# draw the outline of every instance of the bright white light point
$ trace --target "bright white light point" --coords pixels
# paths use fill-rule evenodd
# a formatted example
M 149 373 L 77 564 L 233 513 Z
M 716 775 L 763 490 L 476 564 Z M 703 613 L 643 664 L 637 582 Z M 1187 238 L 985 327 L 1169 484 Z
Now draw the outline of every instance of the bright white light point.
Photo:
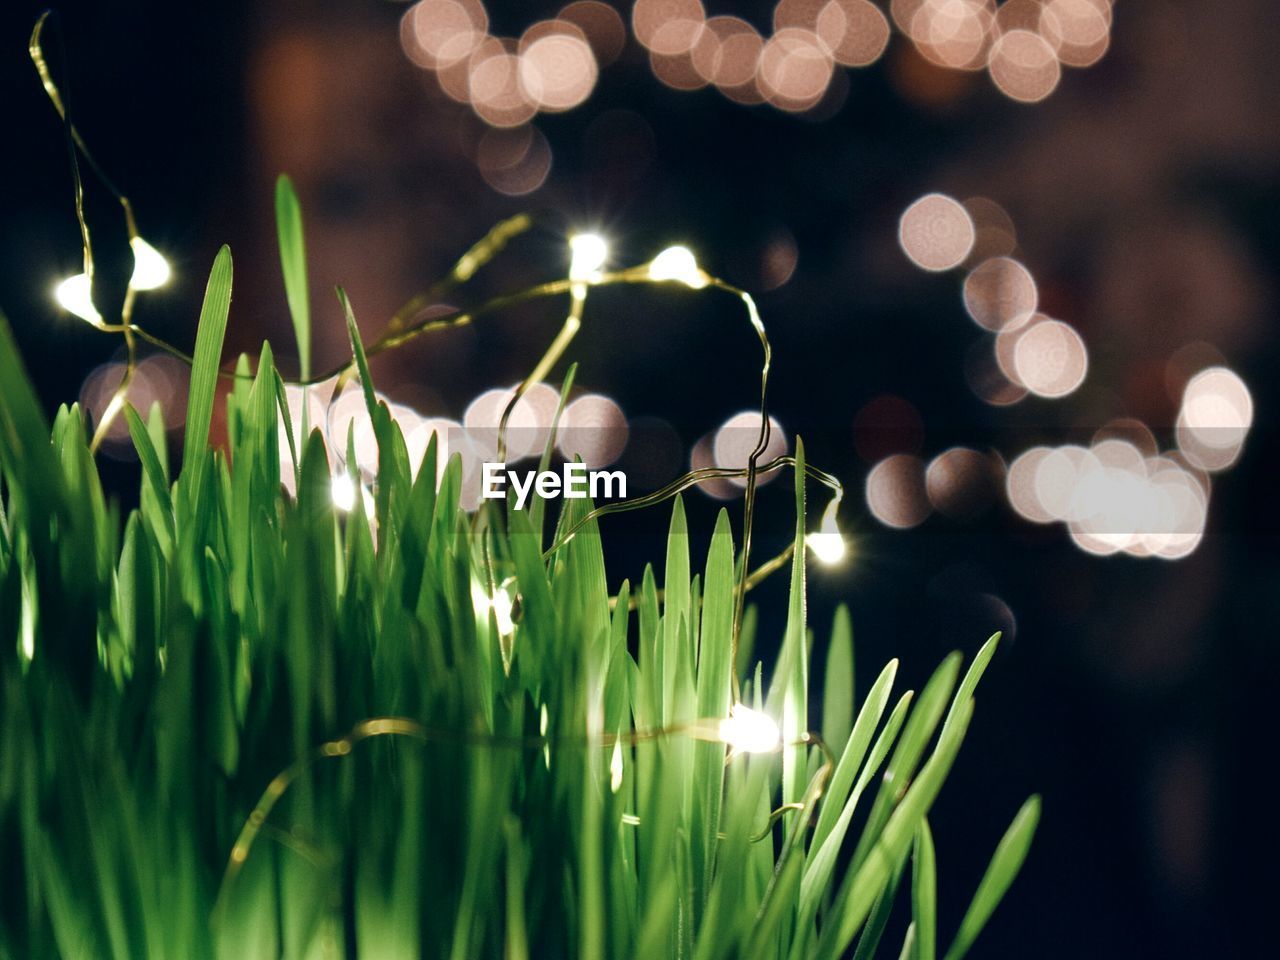
M 490 601 L 490 608 L 493 612 L 496 624 L 500 633 L 504 635 L 510 635 L 515 629 L 512 616 L 513 610 L 513 601 L 507 590 L 499 589 Z
M 590 281 L 598 279 L 608 256 L 608 247 L 606 241 L 597 234 L 577 234 L 570 238 L 571 259 L 569 275 L 569 279 L 575 281 Z
M 348 512 L 354 508 L 356 501 L 356 487 L 351 477 L 344 473 L 333 476 L 331 482 L 331 497 L 336 508 L 344 512 Z
M 171 268 L 165 257 L 157 250 L 141 237 L 135 236 L 129 242 L 134 254 L 135 266 L 128 285 L 136 290 L 151 290 L 163 286 L 171 278 Z
M 836 520 L 836 513 L 839 501 L 834 499 L 826 510 L 818 532 L 806 534 L 806 543 L 820 562 L 828 566 L 837 564 L 845 558 L 847 551 L 845 540 L 839 530 Z
M 91 281 L 86 274 L 81 273 L 64 280 L 57 285 L 54 292 L 55 299 L 67 311 L 91 323 L 100 324 L 104 321 L 93 303 L 91 293 Z
M 478 613 L 487 620 L 489 612 L 492 611 L 499 633 L 506 636 L 514 632 L 515 626 L 512 616 L 514 604 L 512 597 L 505 589 L 499 587 L 491 598 L 479 583 L 472 583 L 472 601 Z
M 719 736 L 731 749 L 733 753 L 766 753 L 777 749 L 781 744 L 781 734 L 777 723 L 767 714 L 747 707 L 738 702 L 731 707 L 729 717 L 719 722 Z
M 614 745 L 610 766 L 611 779 L 610 784 L 612 793 L 617 793 L 622 785 L 624 772 L 622 746 L 620 741 L 616 741 Z
M 675 281 L 683 283 L 695 290 L 706 286 L 707 278 L 699 268 L 695 256 L 686 246 L 673 246 L 665 249 L 655 257 L 649 266 L 649 277 L 656 281 Z

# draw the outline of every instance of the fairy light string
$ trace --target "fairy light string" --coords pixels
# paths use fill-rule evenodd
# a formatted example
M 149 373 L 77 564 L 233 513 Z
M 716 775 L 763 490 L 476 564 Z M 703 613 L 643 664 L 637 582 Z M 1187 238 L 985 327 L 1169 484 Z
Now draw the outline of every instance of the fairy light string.
M 773 351 L 757 306 L 750 293 L 704 271 L 687 248 L 669 247 L 647 264 L 606 272 L 607 246 L 593 234 L 569 238 L 573 254 L 568 277 L 491 298 L 473 307 L 433 316 L 426 312 L 446 293 L 465 285 L 515 238 L 535 227 L 537 219 L 523 213 L 500 223 L 462 255 L 446 277 L 408 300 L 390 319 L 381 335 L 364 349 L 370 357 L 399 348 L 425 334 L 463 326 L 516 305 L 568 295 L 569 308 L 563 324 L 533 369 L 518 385 L 502 412 L 498 432 L 498 456 L 505 459 L 507 429 L 516 406 L 533 385 L 545 380 L 566 353 L 583 325 L 589 290 L 601 286 L 680 283 L 694 290 L 714 289 L 739 299 L 761 348 L 759 433 L 744 468 L 717 467 L 692 470 L 651 494 L 594 508 L 569 526 L 543 554 L 547 561 L 586 525 L 606 515 L 655 506 L 705 481 L 745 478 L 742 548 L 737 564 L 730 661 L 736 663 L 747 592 L 791 560 L 794 543 L 755 570 L 749 569 L 759 477 L 784 467 L 797 468 L 796 457 L 782 456 L 760 465 L 772 435 L 767 396 Z M 168 262 L 140 236 L 130 200 L 103 171 L 70 118 L 66 94 L 54 81 L 44 52 L 44 31 L 54 14 L 48 10 L 37 20 L 28 50 L 49 99 L 60 116 L 67 140 L 84 261 L 82 310 L 72 310 L 101 332 L 122 334 L 126 351 L 125 372 L 95 428 L 90 448 L 95 453 L 123 407 L 137 367 L 139 341 L 192 365 L 191 355 L 132 322 L 136 293 L 161 285 L 168 277 Z M 214 915 L 219 916 L 227 892 L 259 835 L 273 833 L 266 819 L 297 778 L 322 759 L 348 756 L 358 743 L 381 736 L 403 736 L 421 743 L 444 742 L 506 748 L 546 750 L 553 742 L 588 747 L 616 747 L 679 734 L 728 744 L 731 754 L 769 752 L 783 746 L 776 722 L 742 703 L 738 674 L 732 670 L 732 702 L 728 718 L 707 718 L 676 727 L 603 734 L 581 739 L 550 738 L 545 734 L 515 738 L 435 729 L 408 718 L 375 718 L 358 723 L 345 737 L 324 743 L 272 779 L 243 827 L 230 856 Z M 80 157 L 121 206 L 136 264 L 115 324 L 103 320 L 92 301 L 94 258 L 84 203 Z M 834 767 L 834 757 L 818 735 L 808 732 L 797 743 L 822 748 L 825 759 L 801 803 L 786 804 L 771 814 L 755 841 L 765 838 L 785 813 L 817 802 Z M 838 534 L 834 516 L 844 491 L 837 478 L 807 463 L 803 472 L 832 491 L 822 532 Z M 499 623 L 493 599 L 510 581 L 497 582 L 491 551 L 485 546 L 482 567 L 490 603 L 484 614 Z M 305 387 L 336 378 L 340 384 L 357 372 L 354 359 L 321 374 L 280 382 Z M 504 663 L 510 663 L 512 637 L 501 646 Z M 221 369 L 224 379 L 247 376 Z M 632 814 L 623 822 L 640 824 Z
M 825 792 L 837 762 L 835 754 L 818 733 L 810 731 L 801 735 L 794 743 L 784 743 L 778 726 L 768 715 L 737 702 L 727 718 L 704 718 L 666 727 L 578 737 L 560 737 L 544 734 L 512 735 L 440 729 L 403 716 L 375 717 L 359 722 L 344 735 L 321 744 L 276 775 L 266 787 L 244 823 L 229 855 L 211 917 L 215 930 L 225 913 L 230 893 L 260 836 L 293 835 L 273 828 L 268 819 L 281 800 L 302 776 L 323 760 L 348 758 L 359 744 L 382 737 L 399 737 L 425 746 L 435 744 L 472 746 L 498 750 L 543 751 L 554 745 L 558 748 L 604 749 L 631 746 L 677 736 L 727 745 L 726 763 L 741 755 L 771 754 L 787 746 L 817 747 L 824 757 L 800 801 L 783 804 L 769 813 L 761 830 L 748 838 L 751 843 L 764 841 L 787 812 L 812 808 Z M 643 826 L 639 816 L 624 813 L 620 820 L 629 826 Z M 807 829 L 807 818 L 800 818 L 793 829 Z M 727 840 L 726 834 L 718 833 L 719 840 Z
M 83 253 L 83 283 L 72 277 L 62 285 L 75 284 L 76 293 L 83 292 L 82 310 L 74 311 L 98 330 L 123 334 L 127 360 L 122 378 L 102 414 L 90 442 L 90 451 L 96 453 L 115 419 L 122 410 L 137 368 L 137 327 L 131 322 L 137 291 L 161 285 L 168 277 L 168 266 L 158 252 L 140 236 L 131 202 L 100 166 L 71 119 L 67 93 L 55 83 L 44 52 L 43 39 L 46 25 L 56 21 L 56 12 L 47 9 L 38 18 L 28 43 L 28 51 L 46 94 L 60 117 L 67 143 L 74 191 L 74 209 L 81 236 Z M 89 228 L 84 209 L 84 188 L 79 161 L 80 156 L 122 208 L 129 243 L 135 257 L 135 270 L 127 287 L 120 311 L 120 324 L 110 324 L 103 320 L 92 300 L 94 260 Z M 140 276 L 140 266 L 150 269 L 150 276 Z M 150 336 L 142 338 L 154 342 Z

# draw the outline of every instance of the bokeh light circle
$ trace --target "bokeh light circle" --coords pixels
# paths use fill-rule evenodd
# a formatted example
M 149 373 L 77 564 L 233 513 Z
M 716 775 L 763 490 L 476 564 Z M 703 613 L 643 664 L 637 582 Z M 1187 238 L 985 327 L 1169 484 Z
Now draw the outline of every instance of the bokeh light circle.
M 949 196 L 933 193 L 920 198 L 910 205 L 902 215 L 899 225 L 899 241 L 905 253 L 921 269 L 936 272 L 954 268 L 964 261 L 973 245 L 975 237 L 974 224 L 964 206 Z

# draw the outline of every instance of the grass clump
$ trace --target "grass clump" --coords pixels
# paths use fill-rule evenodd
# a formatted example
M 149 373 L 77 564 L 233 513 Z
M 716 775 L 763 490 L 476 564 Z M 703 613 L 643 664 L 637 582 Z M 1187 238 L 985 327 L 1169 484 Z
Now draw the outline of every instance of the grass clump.
M 142 467 L 139 508 L 125 515 L 103 492 L 80 410 L 72 405 L 45 422 L 5 321 L 0 320 L 0 957 L 13 958 L 342 958 L 605 957 L 778 960 L 874 956 L 963 957 L 1023 862 L 1039 812 L 1033 797 L 1012 822 L 948 950 L 936 923 L 935 859 L 926 817 L 959 750 L 995 637 L 964 671 L 958 653 L 947 658 L 920 692 L 894 693 L 896 662 L 884 668 L 855 712 L 848 614 L 837 615 L 822 700 L 826 743 L 808 736 L 810 687 L 805 605 L 803 448 L 797 451 L 796 532 L 788 623 L 777 663 L 733 677 L 736 546 L 727 513 L 715 523 L 704 572 L 690 570 L 690 532 L 675 500 L 664 566 L 610 596 L 600 535 L 593 520 L 548 555 L 542 513 L 489 503 L 473 518 L 458 507 L 462 465 L 453 458 L 438 483 L 434 440 L 416 477 L 398 427 L 374 395 L 353 323 L 353 342 L 379 447 L 373 495 L 344 514 L 334 509 L 330 458 L 319 432 L 294 437 L 284 416 L 284 387 L 265 344 L 253 376 L 243 358 L 229 396 L 226 452 L 207 443 L 233 276 L 225 248 L 213 266 L 198 332 L 181 470 L 170 472 L 161 418 L 125 411 Z M 775 718 L 784 736 L 777 751 L 731 755 L 716 737 L 740 690 L 742 703 Z M 907 898 L 913 919 L 906 930 L 889 930 L 894 902 Z M 566 500 L 556 529 L 568 530 L 588 509 Z M 302 266 L 286 252 L 292 307 Z M 281 469 L 292 471 L 296 498 L 282 494 Z M 281 466 L 279 430 L 293 457 Z

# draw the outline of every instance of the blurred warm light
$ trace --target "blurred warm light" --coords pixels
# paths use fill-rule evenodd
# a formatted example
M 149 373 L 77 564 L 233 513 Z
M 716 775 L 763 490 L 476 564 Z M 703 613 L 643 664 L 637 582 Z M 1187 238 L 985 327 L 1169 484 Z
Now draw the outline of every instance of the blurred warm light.
M 730 748 L 733 753 L 769 753 L 781 747 L 781 732 L 776 722 L 766 713 L 749 708 L 740 703 L 734 703 L 730 709 L 730 716 L 719 721 L 719 736 Z
M 657 78 L 668 87 L 688 92 L 713 83 L 727 98 L 744 105 L 767 102 L 786 112 L 806 112 L 825 104 L 838 106 L 849 86 L 845 74 L 834 74 L 834 66 L 866 67 L 883 56 L 891 35 L 890 20 L 873 0 L 780 0 L 774 5 L 771 32 L 763 36 L 743 18 L 724 14 L 708 17 L 702 0 L 635 0 L 630 10 L 630 25 Z M 521 40 L 519 68 L 505 59 L 516 53 L 510 41 L 488 35 L 489 18 L 481 0 L 419 0 L 401 19 L 401 40 L 407 55 L 417 64 L 435 72 L 442 88 L 452 99 L 471 103 L 482 118 L 495 126 L 513 126 L 528 120 L 529 110 L 572 110 L 589 96 L 599 69 L 620 57 L 627 40 L 626 24 L 615 6 L 596 0 L 574 0 L 553 18 L 532 25 Z M 987 69 L 998 88 L 1012 98 L 1029 103 L 1048 97 L 1060 79 L 1061 65 L 1090 66 L 1104 54 L 1110 42 L 1111 8 L 1106 0 L 974 0 L 890 0 L 891 18 L 912 44 L 912 54 L 897 61 L 915 95 L 938 101 L 951 99 L 965 88 L 955 72 Z M 509 75 L 514 68 L 525 97 L 517 100 Z M 983 257 L 1011 251 L 982 249 Z
M 1046 524 L 1058 519 L 1044 508 L 1037 494 L 1037 472 L 1042 461 L 1053 452 L 1049 447 L 1039 446 L 1028 449 L 1014 459 L 1008 469 L 1006 477 L 1006 493 L 1011 507 L 1025 519 L 1038 524 Z
M 813 29 L 827 0 L 777 0 L 772 13 L 772 25 L 775 32 L 790 27 Z
M 726 469 L 742 470 L 748 467 L 751 454 L 758 444 L 761 426 L 761 417 L 759 411 L 745 411 L 728 418 L 715 433 L 712 446 L 713 461 L 715 466 Z M 769 422 L 769 440 L 756 465 L 762 465 L 787 453 L 789 444 L 786 434 L 778 420 L 770 415 Z M 772 480 L 776 474 L 757 475 L 757 483 L 762 484 Z M 746 487 L 746 479 L 734 477 L 729 481 L 737 487 Z
M 966 382 L 975 395 L 985 403 L 999 407 L 1010 406 L 1019 402 L 1027 396 L 1028 392 L 1025 386 L 1012 380 L 1002 369 L 990 342 L 984 341 L 973 345 L 965 355 L 964 374 Z
M 928 0 L 890 0 L 889 9 L 894 22 L 903 33 L 910 37 L 911 27 L 916 14 L 925 4 Z
M 998 203 L 986 197 L 976 196 L 962 201 L 973 222 L 975 230 L 975 241 L 970 257 L 976 264 L 990 258 L 1012 254 L 1017 247 L 1017 233 L 1011 217 Z
M 660 55 L 672 56 L 690 51 L 696 42 L 706 20 L 705 11 L 700 0 L 636 0 L 632 12 L 632 26 L 637 39 L 647 50 Z
M 559 394 L 555 389 L 543 383 L 535 383 L 530 385 L 512 409 L 505 434 L 505 460 L 513 463 L 525 457 L 540 455 L 546 446 L 559 402 Z M 480 460 L 491 460 L 496 456 L 502 415 L 515 394 L 515 387 L 487 390 L 475 398 L 464 411 L 462 425 L 466 432 L 466 446 Z
M 929 503 L 940 513 L 958 521 L 972 519 L 989 506 L 1001 465 L 997 458 L 967 447 L 953 447 L 936 456 L 929 464 L 925 473 L 925 488 Z
M 589 282 L 599 277 L 608 257 L 608 245 L 600 235 L 592 233 L 584 233 L 571 236 L 569 240 L 571 255 L 569 278 L 574 281 Z
M 545 182 L 552 166 L 552 154 L 549 142 L 543 133 L 534 126 L 526 124 L 515 128 L 489 128 L 480 138 L 476 153 L 476 164 L 484 180 L 494 189 L 507 196 L 525 196 L 539 189 Z
M 1009 257 L 996 257 L 985 261 L 969 273 L 964 283 L 963 296 L 965 307 L 971 318 L 980 326 L 993 332 L 1021 326 L 1035 313 L 1038 297 L 1035 280 L 1025 266 Z
M 877 5 L 867 0 L 830 0 L 822 6 L 814 24 L 815 32 L 828 48 L 835 62 L 848 67 L 865 67 L 877 61 L 885 51 L 889 40 L 890 28 L 888 21 Z
M 1244 441 L 1253 423 L 1253 397 L 1239 375 L 1224 366 L 1213 366 L 1194 375 L 1183 390 L 1183 398 L 1175 430 L 1179 450 L 1193 466 L 1208 472 L 1216 472 L 1235 465 L 1244 449 Z
M 750 23 L 737 17 L 729 16 L 716 16 L 707 20 L 705 34 L 693 51 L 693 63 L 703 76 L 717 85 L 720 90 L 732 99 L 755 97 L 757 103 L 761 99 L 754 83 L 761 52 L 764 44 L 763 38 Z
M 470 105 L 471 101 L 470 86 L 470 67 L 472 57 L 466 57 L 456 62 L 437 69 L 435 73 L 436 80 L 443 92 L 451 99 L 461 104 Z M 486 37 L 481 40 L 480 49 L 502 49 L 501 42 L 491 37 Z
M 931 509 L 925 490 L 925 470 L 921 458 L 907 454 L 896 454 L 882 460 L 868 473 L 865 483 L 865 498 L 870 512 L 881 524 L 898 529 L 908 529 L 921 523 L 929 516 Z
M 470 102 L 477 115 L 491 125 L 499 127 L 513 127 L 528 122 L 536 112 L 537 106 L 527 93 L 521 81 L 521 58 L 511 52 L 511 42 L 488 40 L 469 59 L 468 86 Z
M 690 450 L 690 469 L 695 472 L 716 467 L 713 450 L 714 442 L 714 434 L 707 434 L 698 440 Z M 709 497 L 718 500 L 731 500 L 740 495 L 742 489 L 725 480 L 721 479 L 702 480 L 698 485 L 698 489 Z
M 1143 454 L 1135 445 L 1124 439 L 1112 437 L 1094 443 L 1090 449 L 1097 462 L 1105 468 L 1120 470 L 1135 475 L 1146 476 L 1146 459 Z
M 597 62 L 600 66 L 608 65 L 618 58 L 626 44 L 626 28 L 622 18 L 614 7 L 598 0 L 578 0 L 569 4 L 560 11 L 558 19 L 574 24 L 580 29 L 591 47 Z
M 330 447 L 342 459 L 346 454 L 349 435 L 356 436 L 367 436 L 372 434 L 372 425 L 363 391 L 358 384 L 349 384 L 340 395 L 333 399 L 326 412 L 324 431 L 329 440 Z
M 411 60 L 421 66 L 437 70 L 465 60 L 477 47 L 486 36 L 488 25 L 487 13 L 481 0 L 421 0 L 406 12 L 402 20 L 401 35 L 404 47 Z
M 793 235 L 785 228 L 780 228 L 770 238 L 766 244 L 761 257 L 760 283 L 761 289 L 768 291 L 777 289 L 785 285 L 792 277 L 798 264 L 798 249 Z
M 838 527 L 837 514 L 840 501 L 838 498 L 831 501 L 825 511 L 818 532 L 806 534 L 805 543 L 823 565 L 836 565 L 845 558 L 847 551 L 846 542 Z
M 683 283 L 694 289 L 700 289 L 707 284 L 707 276 L 698 266 L 695 256 L 686 246 L 671 246 L 659 253 L 649 265 L 648 270 L 650 278 L 656 281 L 674 281 Z
M 922 55 L 939 66 L 955 69 L 980 69 L 984 64 L 983 55 L 986 50 L 992 14 L 984 5 L 973 0 L 925 0 L 912 16 L 908 32 Z
M 436 469 L 436 480 L 438 484 L 446 468 L 451 452 L 451 440 L 460 434 L 462 427 L 457 421 L 441 418 L 425 417 L 420 419 L 410 432 L 406 433 L 404 438 L 413 475 L 416 478 L 420 470 L 432 436 L 436 437 L 437 450 Z
M 1143 421 L 1129 417 L 1112 419 L 1094 431 L 1093 444 L 1095 448 L 1103 442 L 1113 439 L 1123 440 L 1139 450 L 1144 457 L 1155 457 L 1158 452 L 1158 443 L 1150 428 Z
M 757 80 L 761 93 L 775 106 L 781 109 L 797 112 L 811 108 L 821 99 L 832 79 L 833 61 L 823 42 L 811 31 L 796 27 L 787 27 L 777 32 L 765 43 L 759 59 Z
M 1102 467 L 1090 451 L 1076 445 L 1066 445 L 1054 449 L 1040 460 L 1035 471 L 1034 495 L 1041 508 L 1056 520 L 1065 521 L 1080 519 L 1075 510 L 1075 498 L 1077 487 L 1081 479 Z
M 565 407 L 557 431 L 557 447 L 567 461 L 579 456 L 589 469 L 600 469 L 614 463 L 623 453 L 627 445 L 629 430 L 625 415 L 617 403 L 610 398 L 599 394 L 586 394 L 577 398 Z
M 129 284 L 134 290 L 151 290 L 162 286 L 168 282 L 171 276 L 171 268 L 165 257 L 144 239 L 135 235 L 130 241 L 135 263 Z
M 1013 347 L 1013 365 L 1019 382 L 1036 395 L 1048 398 L 1059 398 L 1074 392 L 1085 379 L 1088 367 L 1088 356 L 1083 340 L 1071 326 L 1061 321 L 1047 319 L 1036 322 L 1017 332 Z
M 1108 0 L 1047 0 L 1041 9 L 1038 24 L 1038 33 L 1047 40 L 1062 63 L 1076 67 L 1085 67 L 1097 62 L 1105 53 L 1109 45 L 1112 12 Z
M 1210 432 L 1202 430 L 1198 431 L 1189 427 L 1184 413 L 1180 413 L 1175 425 L 1175 434 L 1179 452 L 1197 469 L 1212 473 L 1227 469 L 1235 465 L 1243 451 L 1243 438 L 1235 443 L 1223 446 L 1220 442 L 1208 443 L 1205 438 Z
M 687 92 L 700 89 L 707 86 L 707 81 L 694 64 L 692 51 L 684 51 L 674 54 L 662 54 L 652 50 L 649 55 L 650 66 L 657 79 L 665 85 L 678 91 Z
M 63 280 L 54 288 L 54 297 L 61 307 L 71 313 L 95 325 L 103 323 L 103 318 L 94 305 L 92 298 L 92 283 L 87 274 L 81 273 Z
M 490 459 L 497 454 L 499 429 L 503 413 L 515 394 L 514 388 L 487 390 L 475 398 L 464 411 L 462 423 L 467 432 L 468 439 L 483 459 Z M 505 436 L 506 462 L 512 462 L 540 453 L 545 442 L 547 426 L 543 426 L 541 409 L 530 402 L 527 393 L 514 407 L 508 420 Z
M 1214 449 L 1235 449 L 1241 447 L 1253 421 L 1253 403 L 1250 391 L 1239 376 L 1226 367 L 1214 367 L 1197 373 L 1184 388 L 1179 424 L 1194 437 L 1198 444 Z
M 158 354 L 140 359 L 126 393 L 126 399 L 144 418 L 148 417 L 153 404 L 159 404 L 165 428 L 171 431 L 182 424 L 185 413 L 185 401 L 189 376 L 185 365 L 168 355 Z M 110 361 L 93 369 L 82 382 L 79 393 L 80 407 L 90 424 L 95 426 L 101 422 L 124 377 L 126 366 L 122 361 Z M 133 461 L 137 455 L 129 436 L 127 422 L 124 417 L 116 417 L 104 435 L 103 451 L 114 458 Z
M 598 67 L 590 46 L 576 26 L 555 21 L 549 31 L 527 43 L 522 39 L 520 57 L 520 83 L 527 97 L 542 111 L 559 112 L 574 108 L 586 100 L 594 88 L 598 74 Z M 535 24 L 524 36 L 529 37 L 539 25 Z
M 953 268 L 964 261 L 973 245 L 975 237 L 973 221 L 963 206 L 951 197 L 936 192 L 920 198 L 909 206 L 900 218 L 899 239 L 905 254 L 921 269 L 938 272 Z
M 1005 0 L 996 10 L 995 28 L 1001 35 L 1018 29 L 1037 32 L 1039 28 L 1043 6 L 1043 0 Z
M 1060 80 L 1061 68 L 1052 46 L 1040 34 L 1024 29 L 1015 29 L 1001 35 L 991 47 L 987 67 L 992 80 L 1005 95 L 1016 101 L 1027 103 L 1039 102 L 1051 94 Z

